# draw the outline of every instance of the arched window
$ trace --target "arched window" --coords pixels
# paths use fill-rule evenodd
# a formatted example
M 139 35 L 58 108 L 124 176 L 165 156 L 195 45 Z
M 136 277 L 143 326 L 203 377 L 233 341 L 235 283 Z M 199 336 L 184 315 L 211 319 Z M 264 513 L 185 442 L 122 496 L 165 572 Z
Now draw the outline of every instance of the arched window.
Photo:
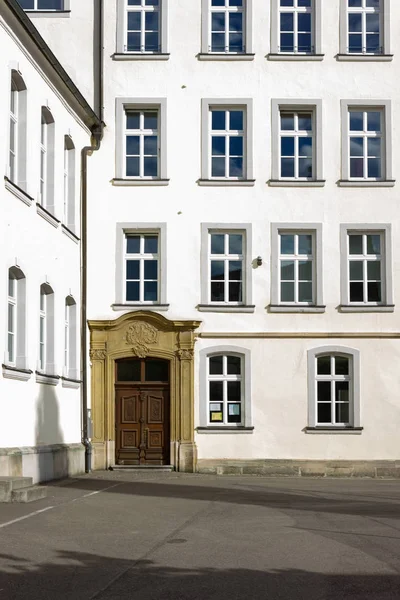
M 64 140 L 64 204 L 63 219 L 64 225 L 74 233 L 76 225 L 75 222 L 75 148 L 72 139 L 69 135 L 65 135 Z
M 9 269 L 8 274 L 8 302 L 7 325 L 7 344 L 6 361 L 7 365 L 22 369 L 26 369 L 26 281 L 24 273 L 18 267 L 14 266 Z
M 54 128 L 54 119 L 49 109 L 43 106 L 41 112 L 41 127 L 40 150 L 40 177 L 39 202 L 45 209 L 54 214 L 55 210 L 54 201 L 54 137 L 55 133 Z
M 38 372 L 50 375 L 54 374 L 55 370 L 54 359 L 54 291 L 48 283 L 44 283 L 40 287 L 39 325 L 39 341 Z
M 65 300 L 65 310 L 64 333 L 64 367 L 63 372 L 65 378 L 73 379 L 77 379 L 77 309 L 75 299 L 71 296 L 67 296 Z
M 309 427 L 314 428 L 338 429 L 343 428 L 360 428 L 360 367 L 359 350 L 337 346 L 328 346 L 309 350 L 308 355 L 309 381 Z
M 250 376 L 250 351 L 242 348 L 227 346 L 222 346 L 214 348 L 208 348 L 200 351 L 200 373 L 201 377 L 200 396 L 200 429 L 221 428 L 235 429 L 242 428 L 251 428 L 251 399 Z
M 22 189 L 26 191 L 26 136 L 27 138 L 26 129 L 26 86 L 22 77 L 17 70 L 11 70 L 10 97 L 9 128 L 9 149 L 8 176 L 9 180 Z

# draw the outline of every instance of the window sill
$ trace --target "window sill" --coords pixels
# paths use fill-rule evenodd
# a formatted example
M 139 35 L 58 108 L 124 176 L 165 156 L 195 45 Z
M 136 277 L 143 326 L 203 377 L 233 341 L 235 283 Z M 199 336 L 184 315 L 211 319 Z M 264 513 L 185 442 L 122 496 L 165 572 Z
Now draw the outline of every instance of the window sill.
M 246 180 L 248 179 L 241 180 L 219 179 L 199 179 L 197 182 L 199 186 L 217 186 L 215 187 L 224 186 L 231 186 L 235 187 L 235 186 L 239 187 L 243 186 L 250 187 L 255 185 L 255 179 Z
M 213 433 L 211 434 L 226 433 L 230 434 L 235 433 L 243 433 L 250 434 L 254 432 L 254 427 L 239 426 L 235 427 L 231 426 L 208 426 L 206 427 L 197 427 L 196 429 L 197 433 L 202 434 Z
M 32 197 L 31 197 L 23 190 L 14 183 L 7 177 L 4 177 L 5 183 L 5 188 L 9 191 L 20 200 L 26 204 L 27 206 L 31 206 L 34 201 Z
M 61 228 L 63 233 L 73 241 L 77 244 L 79 243 L 80 239 L 73 231 L 63 224 L 62 223 Z
M 256 54 L 250 53 L 237 54 L 221 53 L 199 53 L 197 56 L 198 60 L 203 61 L 253 61 Z
M 266 56 L 266 58 L 271 61 L 323 61 L 325 54 L 308 54 L 286 53 L 288 54 L 280 53 L 271 53 Z
M 34 372 L 28 369 L 23 369 L 18 367 L 14 367 L 6 364 L 2 364 L 2 370 L 3 378 L 24 381 L 28 381 L 32 374 Z
M 355 313 L 359 312 L 366 313 L 376 313 L 380 312 L 387 313 L 394 313 L 395 305 L 365 305 L 367 304 L 357 305 L 340 305 L 338 310 L 342 313 Z
M 386 180 L 378 181 L 370 180 L 372 181 L 366 180 L 339 180 L 337 183 L 339 187 L 394 187 L 395 184 L 395 180 Z
M 66 377 L 61 377 L 61 379 L 62 387 L 66 388 L 77 389 L 79 388 L 82 382 L 81 380 L 78 380 Z
M 36 376 L 36 382 L 39 383 L 55 386 L 58 385 L 59 381 L 60 381 L 61 377 L 57 375 L 52 375 L 48 374 L 38 371 L 35 372 Z
M 238 305 L 216 304 L 200 304 L 196 307 L 198 311 L 201 312 L 238 313 L 255 313 L 255 305 Z
M 270 187 L 324 187 L 326 182 L 325 180 L 283 180 L 285 179 L 275 180 L 272 179 L 267 182 Z
M 133 53 L 127 52 L 122 53 L 115 53 L 111 55 L 111 58 L 116 61 L 138 61 L 136 60 L 164 61 L 169 60 L 171 54 L 167 53 L 157 53 L 151 54 L 141 53 L 131 52 Z
M 269 313 L 324 313 L 327 306 L 319 305 L 306 306 L 298 305 L 286 305 L 282 304 L 280 305 L 269 305 L 267 308 Z
M 37 212 L 38 214 L 49 223 L 54 227 L 56 228 L 60 225 L 60 221 L 40 204 L 36 202 Z
M 138 310 L 162 311 L 168 311 L 170 304 L 156 304 L 134 303 L 124 303 L 120 304 L 114 304 L 110 307 L 115 311 L 124 311 L 133 309 Z
M 169 185 L 169 179 L 124 179 L 114 178 L 111 183 L 115 186 L 165 186 Z
M 366 54 L 337 54 L 336 57 L 337 61 L 352 62 L 388 62 L 393 60 L 393 55 L 391 54 L 370 55 Z
M 25 10 L 25 11 L 29 16 L 30 18 L 34 17 L 47 18 L 51 17 L 54 18 L 54 17 L 59 18 L 70 18 L 71 14 L 70 10 L 45 11 L 29 10 Z
M 304 431 L 308 434 L 338 434 L 357 435 L 361 435 L 362 431 L 363 431 L 363 427 L 331 427 L 317 426 L 315 427 L 306 427 Z

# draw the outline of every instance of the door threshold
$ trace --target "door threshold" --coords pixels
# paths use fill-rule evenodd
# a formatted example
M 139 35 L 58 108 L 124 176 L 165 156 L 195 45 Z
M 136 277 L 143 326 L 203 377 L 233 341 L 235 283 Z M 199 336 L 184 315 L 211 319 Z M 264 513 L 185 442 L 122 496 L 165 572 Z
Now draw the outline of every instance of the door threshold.
M 171 472 L 175 470 L 175 467 L 172 465 L 113 465 L 109 467 L 109 470 L 133 471 L 147 471 L 158 472 L 156 471 L 165 472 Z

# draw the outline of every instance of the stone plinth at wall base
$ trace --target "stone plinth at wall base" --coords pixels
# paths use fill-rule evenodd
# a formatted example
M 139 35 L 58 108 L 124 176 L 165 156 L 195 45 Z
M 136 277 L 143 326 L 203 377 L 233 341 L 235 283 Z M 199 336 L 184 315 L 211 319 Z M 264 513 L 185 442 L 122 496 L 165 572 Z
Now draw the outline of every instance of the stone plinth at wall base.
M 34 483 L 59 479 L 79 474 L 84 473 L 85 469 L 84 446 L 79 443 L 75 444 L 61 444 L 25 447 L 0 448 L 0 476 L 31 477 Z
M 198 472 L 202 474 L 231 475 L 256 475 L 270 477 L 316 477 L 323 478 L 327 477 L 356 478 L 364 477 L 371 478 L 381 478 L 400 479 L 400 460 L 352 461 L 296 460 L 257 460 L 199 459 L 197 465 Z

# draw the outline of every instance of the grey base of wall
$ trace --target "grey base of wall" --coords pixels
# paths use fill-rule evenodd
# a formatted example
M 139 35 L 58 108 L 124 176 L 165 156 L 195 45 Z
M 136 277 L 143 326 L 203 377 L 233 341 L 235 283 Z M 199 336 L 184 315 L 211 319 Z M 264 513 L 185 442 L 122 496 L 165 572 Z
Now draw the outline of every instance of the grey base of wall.
M 254 475 L 274 477 L 324 477 L 383 478 L 400 479 L 400 460 L 352 461 L 294 460 L 216 460 L 198 459 L 198 472 L 204 474 L 231 475 Z
M 0 448 L 0 476 L 27 477 L 32 477 L 34 483 L 55 480 L 83 473 L 85 470 L 85 451 L 82 444 L 79 443 L 75 444 L 64 444 L 24 447 Z

